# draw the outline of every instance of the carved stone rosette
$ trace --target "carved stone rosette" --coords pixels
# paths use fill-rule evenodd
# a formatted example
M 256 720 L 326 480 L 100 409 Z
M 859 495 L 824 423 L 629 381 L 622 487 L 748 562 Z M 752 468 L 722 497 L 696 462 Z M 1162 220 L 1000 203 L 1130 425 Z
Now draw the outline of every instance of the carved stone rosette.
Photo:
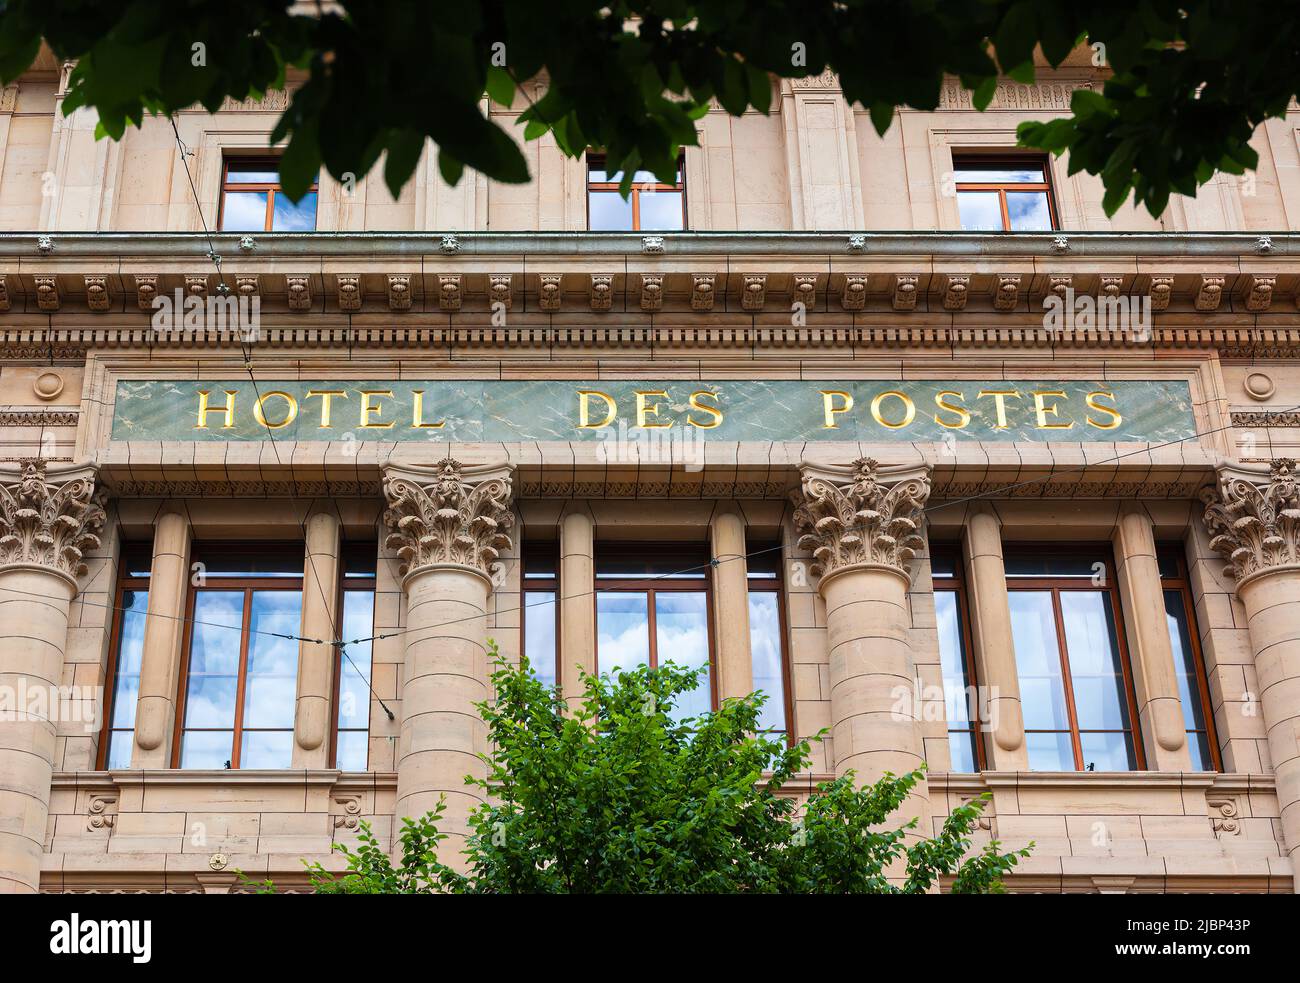
M 1300 490 L 1296 478 L 1296 462 L 1290 458 L 1273 459 L 1266 471 L 1261 467 L 1225 466 L 1219 469 L 1217 486 L 1204 489 L 1201 499 L 1206 503 L 1205 522 L 1211 537 L 1210 546 L 1229 560 L 1227 570 L 1238 582 L 1279 567 L 1300 567 Z
M 105 518 L 103 490 L 95 491 L 95 469 L 88 467 L 48 470 L 45 461 L 25 458 L 16 467 L 0 466 L 0 569 L 13 566 L 40 566 L 62 575 L 74 583 L 87 568 L 82 559 L 85 552 L 98 547 Z
M 514 523 L 511 474 L 507 467 L 469 468 L 449 457 L 432 468 L 390 466 L 384 470 L 383 489 L 388 506 L 382 519 L 390 532 L 385 545 L 400 554 L 403 576 L 433 565 L 456 565 L 474 568 L 488 578 L 501 550 L 511 548 L 510 530 Z
M 794 517 L 800 548 L 813 552 L 812 574 L 824 576 L 856 565 L 882 565 L 892 567 L 906 576 L 908 563 L 923 545 L 920 529 L 923 508 L 931 492 L 930 470 L 926 466 L 882 467 L 873 459 L 858 459 L 847 469 L 804 467 L 801 490 L 791 494 L 796 509 Z

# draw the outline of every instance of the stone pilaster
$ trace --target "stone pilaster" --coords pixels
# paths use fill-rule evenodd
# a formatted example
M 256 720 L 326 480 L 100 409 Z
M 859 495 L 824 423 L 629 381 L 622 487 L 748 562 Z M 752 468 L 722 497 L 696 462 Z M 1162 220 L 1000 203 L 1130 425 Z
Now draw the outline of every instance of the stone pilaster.
M 920 531 L 922 510 L 931 490 L 928 466 L 885 468 L 866 458 L 846 468 L 804 466 L 801 491 L 795 493 L 795 521 L 800 547 L 814 553 L 813 575 L 820 576 L 819 589 L 826 603 L 830 671 L 832 732 L 837 776 L 852 770 L 862 784 L 872 783 L 886 773 L 903 774 L 922 764 L 922 735 L 916 696 L 916 673 L 908 639 L 910 620 L 906 596 L 910 583 L 909 564 L 924 543 Z M 922 781 L 904 806 L 902 819 L 919 818 L 919 831 L 928 833 L 928 790 Z
M 339 596 L 341 525 L 337 511 L 327 506 L 310 514 L 305 525 L 305 553 L 302 601 L 301 633 L 304 638 L 331 642 L 339 638 Z M 292 763 L 294 768 L 324 768 L 329 766 L 329 736 L 333 722 L 331 710 L 335 665 L 340 656 L 337 646 L 302 640 L 299 647 L 295 720 L 295 740 Z
M 1258 686 L 1257 697 L 1267 733 L 1277 791 L 1284 843 L 1297 871 L 1297 888 L 1300 892 L 1300 602 L 1300 495 L 1294 459 L 1276 459 L 1266 467 L 1227 465 L 1219 467 L 1217 486 L 1205 489 L 1205 522 L 1211 537 L 1211 547 L 1228 559 L 1227 573 L 1236 579 L 1237 593 L 1245 609 Z
M 445 795 L 447 806 L 441 830 L 450 836 L 445 861 L 455 864 L 468 829 L 468 813 L 483 799 L 480 790 L 466 786 L 465 776 L 485 777 L 486 765 L 478 756 L 487 752 L 487 731 L 474 704 L 487 700 L 489 689 L 486 612 L 491 583 L 490 572 L 502 549 L 510 548 L 512 476 L 508 466 L 471 468 L 449 458 L 434 467 L 390 466 L 384 470 L 383 487 L 388 506 L 383 519 L 390 532 L 386 544 L 399 553 L 407 602 L 401 736 L 398 755 L 397 818 L 416 817 L 434 808 Z
M 137 769 L 169 768 L 181 664 L 186 600 L 190 573 L 191 528 L 187 514 L 182 508 L 166 507 L 155 519 L 147 613 L 144 634 L 132 764 Z
M 976 501 L 968 512 L 964 532 L 965 561 L 970 586 L 969 597 L 973 637 L 980 684 L 988 695 L 979 701 L 980 712 L 985 715 L 981 726 L 988 731 L 985 748 L 990 769 L 1001 771 L 1028 770 L 1028 754 L 1025 741 L 1023 708 L 1020 694 L 1001 537 L 1001 520 L 990 503 Z
M 98 546 L 105 517 L 101 493 L 95 491 L 95 471 L 89 467 L 50 469 L 41 461 L 30 460 L 0 468 L 0 687 L 12 697 L 0 712 L 0 893 L 35 893 L 39 886 L 41 859 L 47 827 L 56 730 L 54 716 L 64 659 L 70 602 L 77 592 L 77 577 L 84 572 L 83 553 Z
M 558 641 L 560 662 L 558 679 L 568 707 L 575 712 L 582 706 L 584 691 L 581 673 L 596 674 L 596 633 L 594 597 L 594 520 L 589 507 L 582 503 L 565 509 L 560 521 L 560 557 L 559 584 L 560 624 Z
M 717 691 L 720 699 L 745 697 L 754 690 L 749 615 L 746 536 L 744 517 L 734 504 L 720 507 L 710 521 L 711 552 L 716 564 L 713 568 L 713 595 L 715 623 L 719 628 L 717 635 Z
M 1189 771 L 1191 767 L 1185 724 L 1157 559 L 1153 522 L 1144 508 L 1137 503 L 1125 503 L 1121 508 L 1113 538 L 1119 590 L 1127 637 L 1130 649 L 1139 720 L 1148 768 L 1161 771 Z

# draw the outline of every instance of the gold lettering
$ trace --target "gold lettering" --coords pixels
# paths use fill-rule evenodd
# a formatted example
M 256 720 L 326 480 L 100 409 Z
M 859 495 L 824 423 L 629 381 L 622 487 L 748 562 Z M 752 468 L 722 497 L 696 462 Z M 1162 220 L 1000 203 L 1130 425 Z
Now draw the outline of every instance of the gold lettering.
M 825 423 L 823 428 L 831 429 L 838 428 L 838 423 L 835 422 L 835 415 L 852 410 L 854 403 L 853 397 L 847 392 L 835 390 L 822 390 Z M 843 400 L 843 405 L 836 407 L 833 400 L 837 397 Z
M 1111 419 L 1109 423 L 1098 422 L 1094 420 L 1090 416 L 1086 417 L 1087 423 L 1096 428 L 1106 430 L 1111 430 L 1119 427 L 1123 418 L 1116 408 L 1102 405 L 1096 402 L 1094 397 L 1105 397 L 1113 401 L 1115 397 L 1113 393 L 1108 391 L 1095 391 L 1087 394 L 1086 401 L 1088 408 L 1108 415 Z
M 283 428 L 292 422 L 298 414 L 298 402 L 292 395 L 282 391 L 271 391 L 262 395 L 254 405 L 254 416 L 257 422 L 270 430 Z M 277 423 L 270 423 L 265 416 L 264 403 L 272 397 L 278 397 L 285 400 L 287 407 L 284 419 Z
M 689 402 L 690 408 L 707 414 L 712 417 L 712 422 L 704 423 L 699 422 L 692 417 L 688 416 L 687 421 L 689 425 L 702 429 L 710 429 L 715 428 L 723 422 L 723 413 L 720 408 L 703 404 L 698 401 L 705 396 L 714 400 L 718 400 L 718 394 L 705 390 L 692 393 Z
M 905 427 L 912 422 L 916 413 L 916 408 L 910 397 L 899 391 L 890 390 L 880 393 L 873 398 L 871 405 L 871 414 L 878 424 L 891 429 L 899 429 Z M 904 415 L 902 421 L 895 423 L 891 423 L 884 419 L 880 408 L 883 401 L 887 397 L 894 397 L 902 401 L 904 408 Z
M 317 397 L 322 398 L 319 428 L 331 428 L 331 424 L 332 398 L 341 396 L 346 399 L 348 395 L 342 390 L 309 390 L 303 398 L 307 399 Z
M 654 404 L 647 405 L 646 397 L 661 397 L 666 400 L 668 396 L 666 391 L 638 391 L 636 393 L 637 426 L 648 429 L 667 429 L 673 425 L 671 421 L 666 423 L 660 422 L 654 423 L 648 422 L 648 417 L 653 416 L 657 417 L 660 404 L 657 400 Z
M 199 397 L 198 414 L 198 421 L 195 429 L 207 429 L 207 417 L 210 413 L 219 412 L 224 413 L 223 429 L 233 428 L 234 401 L 238 391 L 226 390 L 224 392 L 227 398 L 226 405 L 219 407 L 208 407 L 210 391 L 201 390 L 197 392 Z
M 961 406 L 952 405 L 944 400 L 944 396 L 953 396 L 964 402 L 964 394 L 958 391 L 943 391 L 936 394 L 935 399 L 936 406 L 940 409 L 956 414 L 958 418 L 958 423 L 948 423 L 940 419 L 937 413 L 933 416 L 936 423 L 948 429 L 963 429 L 969 424 L 971 417 L 970 411 Z
M 424 392 L 421 390 L 413 390 L 413 419 L 412 428 L 441 428 L 445 425 L 445 420 L 441 420 L 435 423 L 427 423 L 423 421 L 423 402 Z
M 371 400 L 375 397 L 385 397 L 392 398 L 392 390 L 364 390 L 359 392 L 362 398 L 360 409 L 360 428 L 384 429 L 393 427 L 393 421 L 385 422 L 372 421 L 372 417 L 382 416 L 382 406 L 372 404 Z
M 1060 399 L 1067 399 L 1065 391 L 1055 390 L 1032 392 L 1037 420 L 1037 428 L 1042 429 L 1070 429 L 1074 426 L 1074 421 L 1066 422 L 1049 423 L 1047 418 L 1049 415 L 1054 417 L 1058 416 L 1060 407 L 1055 403 L 1047 406 L 1044 401 L 1046 397 L 1054 397 Z
M 617 414 L 616 404 L 612 398 L 604 392 L 592 390 L 581 390 L 577 391 L 579 398 L 579 428 L 586 429 L 598 429 L 607 426 L 614 421 Z M 606 413 L 604 419 L 597 423 L 592 423 L 590 417 L 590 406 L 589 401 L 591 397 L 597 397 L 605 403 Z
M 996 405 L 997 424 L 996 429 L 1008 429 L 1005 399 L 1009 397 L 1020 399 L 1021 395 L 1015 390 L 982 390 L 977 394 L 977 398 L 993 397 Z

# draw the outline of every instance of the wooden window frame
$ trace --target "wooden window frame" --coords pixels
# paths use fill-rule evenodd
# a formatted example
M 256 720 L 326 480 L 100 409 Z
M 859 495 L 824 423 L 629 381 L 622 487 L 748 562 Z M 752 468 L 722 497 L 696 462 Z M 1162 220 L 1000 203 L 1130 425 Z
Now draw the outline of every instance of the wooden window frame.
M 1161 591 L 1177 591 L 1181 597 L 1186 621 L 1197 690 L 1201 705 L 1207 743 L 1210 749 L 1211 763 L 1215 773 L 1221 773 L 1223 769 L 1208 681 L 1208 675 L 1201 648 L 1190 579 L 1183 544 L 1179 543 L 1157 543 L 1157 557 L 1162 549 L 1167 550 L 1174 556 L 1178 569 L 1177 574 L 1172 576 L 1160 575 Z M 1201 733 L 1184 728 L 1186 734 Z
M 931 578 L 933 593 L 946 592 L 955 594 L 959 626 L 960 642 L 962 646 L 962 659 L 965 669 L 968 688 L 974 688 L 977 694 L 979 685 L 976 659 L 971 632 L 972 625 L 969 604 L 969 588 L 967 583 L 963 552 L 960 543 L 935 543 L 931 551 L 931 561 L 939 553 L 952 555 L 953 561 L 952 567 L 954 572 L 951 577 Z M 950 743 L 953 733 L 969 734 L 973 744 L 976 770 L 981 772 L 986 770 L 987 753 L 984 742 L 985 736 L 981 723 L 980 714 L 982 709 L 978 697 L 968 729 L 953 729 L 950 721 L 945 720 L 946 728 Z M 942 657 L 940 657 L 940 670 L 942 676 Z M 968 714 L 971 709 L 968 701 Z
M 339 731 L 358 732 L 364 729 L 357 727 L 340 728 L 339 719 L 341 684 L 346 664 L 342 645 L 337 647 L 331 693 L 332 723 L 330 730 L 329 762 L 331 768 L 338 768 L 337 755 Z M 349 587 L 343 556 L 339 556 L 339 564 L 337 608 L 339 626 L 343 624 L 347 593 L 369 593 L 372 599 L 370 633 L 374 634 L 375 603 L 377 599 L 377 573 L 369 578 L 353 577 L 354 584 L 363 581 L 369 584 L 369 590 L 358 586 Z M 374 673 L 374 639 L 371 643 L 369 691 L 373 685 Z M 368 699 L 365 732 L 369 739 L 370 727 L 370 703 Z M 367 746 L 366 770 L 369 771 L 369 746 Z
M 592 599 L 595 634 L 594 642 L 596 675 L 602 672 L 599 650 L 600 629 L 597 596 L 606 593 L 646 593 L 647 599 L 648 665 L 652 668 L 659 668 L 655 596 L 659 593 L 704 593 L 709 672 L 710 708 L 718 709 L 716 632 L 714 622 L 714 604 L 711 566 L 707 562 L 702 565 L 701 576 L 677 579 L 658 575 L 637 578 L 601 577 L 598 573 L 601 554 L 629 553 L 636 556 L 670 555 L 684 547 L 699 546 L 695 543 L 667 544 L 599 541 L 595 543 L 593 562 L 595 588 Z M 702 555 L 708 556 L 707 548 Z
M 1004 181 L 982 182 L 956 182 L 954 186 L 958 201 L 958 214 L 960 218 L 960 195 L 965 192 L 998 192 L 1003 232 L 1012 233 L 1018 231 L 1011 228 L 1007 197 L 1007 192 L 1045 192 L 1051 226 L 1050 231 L 1059 231 L 1061 226 L 1052 181 L 1049 157 L 1031 154 L 991 154 L 968 152 L 955 152 L 953 156 L 953 175 L 964 167 L 973 168 L 991 165 L 1001 165 L 1011 168 L 1032 165 L 1041 167 L 1044 177 L 1043 182 L 1014 182 Z
M 1090 729 L 1087 733 L 1130 733 L 1133 744 L 1136 771 L 1146 771 L 1145 755 L 1137 709 L 1129 651 L 1124 632 L 1123 613 L 1113 561 L 1096 543 L 1054 544 L 1050 547 L 1012 543 L 1004 546 L 1004 556 L 1017 553 L 1043 555 L 1064 554 L 1080 549 L 1105 564 L 1104 586 L 1098 587 L 1087 577 L 1039 577 L 1006 575 L 1007 591 L 1050 591 L 1070 736 L 1077 772 L 1086 771 L 1081 745 L 1081 736 L 1060 595 L 1061 591 L 1079 591 L 1108 594 L 1110 600 L 1110 614 L 1120 663 L 1124 698 L 1128 709 L 1129 731 L 1107 731 Z M 1061 733 L 1065 731 L 1026 728 L 1025 733 Z
M 629 199 L 632 207 L 632 228 L 626 231 L 635 232 L 642 231 L 640 216 L 640 196 L 642 192 L 681 192 L 681 228 L 662 232 L 689 231 L 688 218 L 688 203 L 686 185 L 685 152 L 681 152 L 678 158 L 678 172 L 682 180 L 675 184 L 669 184 L 657 181 L 632 183 Z M 593 193 L 619 192 L 619 182 L 592 182 L 590 175 L 594 165 L 599 165 L 599 169 L 607 171 L 605 154 L 588 152 L 586 159 L 586 191 L 585 202 L 587 231 L 610 231 L 606 230 L 591 230 L 591 197 Z M 643 230 L 651 233 L 658 230 Z
M 192 654 L 193 632 L 197 597 L 200 592 L 232 592 L 242 590 L 244 594 L 234 714 L 231 730 L 232 744 L 229 770 L 239 770 L 243 733 L 243 714 L 246 697 L 248 656 L 251 634 L 252 594 L 256 591 L 295 591 L 301 596 L 305 583 L 301 573 L 297 576 L 246 577 L 213 575 L 202 588 L 190 581 L 186 599 L 186 620 L 182 643 L 182 661 L 177 695 L 172 756 L 172 768 L 181 769 L 182 743 L 185 732 L 225 732 L 227 728 L 186 728 L 184 724 Z M 270 542 L 263 544 L 218 544 L 223 551 L 254 554 L 268 547 L 282 545 Z M 252 732 L 283 732 L 286 728 L 247 728 Z M 291 726 L 288 730 L 292 734 L 296 728 Z
M 519 651 L 522 658 L 527 654 L 527 627 L 529 604 L 528 597 L 529 593 L 550 593 L 553 598 L 551 605 L 553 611 L 555 648 L 553 670 L 556 687 L 562 685 L 561 667 L 562 663 L 560 624 L 560 544 L 553 540 L 525 540 L 520 551 L 519 564 L 520 598 L 519 637 Z M 524 554 L 531 550 L 543 550 L 554 553 L 555 560 L 552 577 L 527 577 Z
M 747 614 L 748 612 L 748 594 L 757 591 L 777 594 L 777 604 L 779 635 L 778 643 L 783 691 L 786 744 L 792 747 L 796 741 L 794 723 L 793 685 L 788 642 L 787 597 L 784 580 L 784 551 L 782 550 L 776 564 L 776 576 L 772 578 L 759 578 L 747 577 Z M 751 636 L 751 682 L 753 656 Z M 711 652 L 711 670 L 714 656 Z M 769 730 L 760 733 L 775 733 Z
M 130 576 L 124 556 L 119 559 L 119 569 L 114 591 L 113 619 L 110 634 L 105 678 L 106 682 L 103 704 L 104 719 L 101 727 L 96 755 L 96 768 L 101 771 L 106 768 L 113 714 L 116 702 L 116 685 L 124 618 L 126 613 L 124 606 L 124 596 L 127 591 L 151 591 L 151 576 Z
M 231 181 L 229 173 L 231 165 L 247 164 L 264 165 L 269 169 L 273 168 L 278 173 L 280 157 L 276 155 L 232 154 L 222 158 L 222 170 L 221 189 L 217 227 L 218 231 L 224 231 L 224 207 L 227 193 L 234 192 L 267 193 L 266 210 L 262 232 L 273 232 L 275 200 L 277 195 L 283 192 L 282 185 L 279 180 L 272 182 L 255 182 Z M 317 177 L 308 188 L 307 194 L 319 193 L 319 181 Z M 319 211 L 319 198 L 317 216 Z

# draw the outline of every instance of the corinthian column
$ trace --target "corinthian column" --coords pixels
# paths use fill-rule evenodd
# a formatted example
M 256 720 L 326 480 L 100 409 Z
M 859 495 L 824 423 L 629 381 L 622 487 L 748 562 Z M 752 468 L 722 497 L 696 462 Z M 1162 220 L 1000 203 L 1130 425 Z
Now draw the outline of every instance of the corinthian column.
M 70 603 L 77 590 L 77 577 L 84 572 L 83 552 L 97 547 L 105 517 L 101 493 L 95 493 L 93 468 L 83 467 L 47 471 L 45 463 L 27 459 L 16 468 L 0 467 L 0 692 L 8 699 L 0 699 L 0 893 L 34 893 L 38 890 L 54 759 L 57 694 L 63 666 Z
M 1276 459 L 1268 467 L 1220 466 L 1217 487 L 1205 489 L 1205 522 L 1211 537 L 1210 546 L 1228 559 L 1227 573 L 1236 579 L 1237 593 L 1245 609 L 1258 685 L 1258 694 L 1274 771 L 1285 845 L 1296 871 L 1297 892 L 1300 888 L 1300 492 L 1296 480 L 1296 462 L 1290 459 Z
M 803 467 L 802 491 L 795 493 L 795 521 L 800 547 L 814 553 L 813 575 L 820 575 L 819 590 L 826 602 L 830 669 L 832 737 L 837 776 L 852 770 L 861 784 L 873 783 L 888 771 L 896 775 L 912 771 L 922 763 L 922 738 L 915 693 L 916 675 L 908 638 L 906 595 L 910 582 L 909 563 L 924 543 L 918 529 L 930 490 L 928 467 L 884 468 L 872 460 L 858 460 L 849 468 Z M 923 781 L 904 807 L 903 819 L 918 818 L 920 831 L 928 835 L 928 791 Z
M 485 777 L 487 765 L 477 756 L 488 751 L 486 727 L 474 705 L 487 699 L 489 680 L 486 615 L 491 570 L 501 550 L 510 548 L 512 486 L 508 467 L 468 468 L 449 458 L 432 468 L 386 467 L 382 486 L 389 506 L 383 520 L 391 531 L 386 544 L 400 553 L 407 603 L 401 733 L 398 759 L 397 818 L 417 817 L 433 809 L 444 795 L 448 806 L 442 826 L 457 854 L 468 832 L 468 814 L 483 798 L 481 791 L 465 785 L 465 776 Z

